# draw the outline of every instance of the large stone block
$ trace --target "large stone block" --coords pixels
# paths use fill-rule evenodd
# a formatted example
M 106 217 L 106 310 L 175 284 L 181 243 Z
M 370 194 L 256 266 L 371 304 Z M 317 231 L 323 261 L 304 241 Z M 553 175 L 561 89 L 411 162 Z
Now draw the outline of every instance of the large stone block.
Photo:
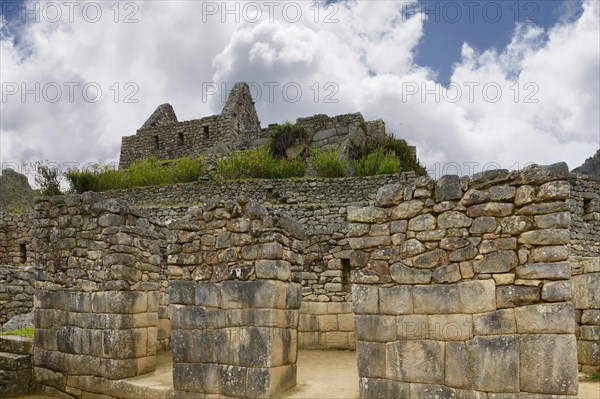
M 359 340 L 356 345 L 356 355 L 359 375 L 360 377 L 379 378 L 386 378 L 386 343 L 370 342 L 365 342 Z
M 431 251 L 419 255 L 414 258 L 413 263 L 414 267 L 422 269 L 430 269 L 435 268 L 446 265 L 449 261 L 447 252 L 438 248 Z
M 508 272 L 518 265 L 518 257 L 514 251 L 497 251 L 486 255 L 479 261 L 475 261 L 474 268 L 476 273 L 504 273 Z
M 558 280 L 569 279 L 571 276 L 571 265 L 567 262 L 559 262 L 555 263 L 535 263 L 523 265 L 516 268 L 516 277 L 522 279 L 541 279 Z
M 222 301 L 221 305 L 223 309 L 263 308 L 270 308 L 287 309 L 287 284 L 281 281 L 269 280 L 242 281 L 232 280 L 228 280 L 221 283 L 221 287 Z
M 355 250 L 360 249 L 364 249 L 377 247 L 382 246 L 389 246 L 391 243 L 390 237 L 384 236 L 378 236 L 374 237 L 368 237 L 350 238 L 349 241 L 350 247 Z
M 461 312 L 466 313 L 481 313 L 491 311 L 496 309 L 496 293 L 494 280 L 490 279 L 485 280 L 459 282 L 457 285 L 459 293 Z
M 575 328 L 575 313 L 572 303 L 552 303 L 550 304 L 542 304 L 523 306 L 515 308 L 515 316 L 518 333 L 541 334 L 541 333 L 550 334 L 574 334 Z
M 456 314 L 452 314 L 450 315 L 432 315 L 428 316 L 429 338 L 433 340 L 444 341 L 449 341 L 458 340 L 463 341 L 473 337 L 472 315 Z
M 374 207 L 357 207 L 351 206 L 347 208 L 347 217 L 349 222 L 370 223 L 385 222 L 389 216 L 389 211 L 385 209 Z
M 541 295 L 543 301 L 552 302 L 561 302 L 568 301 L 572 299 L 572 294 L 570 282 L 565 280 L 566 281 L 546 282 L 542 288 Z
M 404 185 L 397 183 L 395 184 L 389 184 L 385 185 L 378 189 L 375 201 L 375 205 L 379 207 L 386 207 L 394 205 L 397 205 L 403 201 L 404 189 Z
M 374 285 L 358 284 L 353 284 L 352 289 L 352 298 L 355 314 L 377 314 L 379 311 L 379 292 L 378 287 Z
M 378 399 L 401 398 L 408 398 L 410 395 L 410 384 L 386 379 L 372 378 L 363 378 L 361 377 L 359 381 L 360 393 L 360 398 L 365 399 Z
M 469 356 L 465 342 L 446 342 L 446 349 L 445 374 L 445 385 L 457 388 L 471 388 L 472 386 L 471 366 Z
M 477 337 L 467 342 L 467 347 L 471 361 L 471 373 L 473 377 L 473 388 L 484 391 L 493 392 L 519 392 L 519 338 L 515 336 L 500 336 L 498 337 Z
M 576 309 L 600 309 L 600 288 L 600 273 L 590 273 L 575 276 L 571 279 L 571 283 L 573 295 L 573 301 Z
M 424 231 L 431 230 L 435 229 L 436 225 L 436 218 L 429 214 L 423 214 L 425 215 L 420 215 L 413 218 L 409 220 L 408 226 L 408 230 L 413 231 Z
M 428 315 L 401 315 L 396 317 L 396 335 L 398 339 L 407 340 L 421 340 L 428 339 L 429 335 Z
M 532 334 L 521 335 L 520 342 L 520 387 L 523 391 L 535 393 L 572 395 L 578 394 L 578 371 L 576 349 L 576 340 L 574 335 Z
M 396 337 L 396 319 L 394 316 L 380 315 L 357 315 L 355 318 L 356 331 L 355 332 L 357 340 L 377 342 L 388 342 L 393 341 Z
M 186 363 L 173 363 L 173 380 L 174 388 L 181 391 L 212 394 L 219 394 L 219 381 L 218 364 Z
M 578 363 L 586 365 L 600 366 L 600 341 L 589 341 L 579 340 L 577 343 Z
M 386 377 L 397 381 L 410 382 L 417 382 L 435 384 L 444 384 L 445 352 L 445 342 L 427 340 L 417 340 L 413 341 L 397 341 L 386 344 Z
M 431 281 L 432 277 L 432 272 L 428 270 L 422 270 L 409 267 L 401 263 L 396 263 L 391 266 L 390 271 L 391 276 L 393 280 L 400 284 L 427 284 Z
M 568 229 L 542 229 L 525 232 L 519 235 L 518 241 L 520 244 L 537 245 L 559 245 L 568 244 L 570 240 L 570 233 Z
M 257 260 L 255 263 L 255 267 L 256 277 L 260 279 L 274 279 L 284 281 L 289 281 L 291 274 L 291 265 L 289 262 L 282 260 Z
M 435 184 L 435 201 L 438 203 L 443 201 L 460 200 L 462 196 L 462 190 L 461 186 L 460 177 L 456 175 L 444 175 L 437 180 Z
M 530 261 L 535 262 L 558 262 L 566 260 L 569 255 L 568 247 L 561 245 L 559 246 L 547 246 L 534 248 L 531 252 L 530 257 Z
M 442 398 L 447 399 L 456 399 L 456 391 L 452 388 L 441 385 L 423 384 L 415 384 L 410 384 L 410 388 L 411 398 L 428 399 L 438 399 Z
M 497 308 L 509 308 L 537 303 L 540 299 L 540 288 L 533 286 L 520 286 L 509 285 L 505 286 L 500 286 L 496 288 Z
M 403 314 L 409 314 L 413 313 L 413 306 L 411 288 L 410 286 L 403 285 L 386 288 L 379 288 L 379 311 L 384 314 L 398 315 Z
M 477 335 L 508 335 L 516 333 L 516 323 L 514 313 L 514 309 L 502 309 L 487 313 L 473 315 L 474 333 Z
M 402 203 L 392 210 L 392 219 L 396 220 L 401 219 L 409 219 L 414 217 L 419 214 L 419 212 L 423 209 L 424 205 L 423 201 L 417 200 L 411 200 Z
M 169 303 L 174 304 L 190 305 L 194 304 L 194 300 L 196 287 L 196 283 L 192 281 L 177 280 L 173 280 L 169 282 Z
M 418 314 L 435 314 L 460 313 L 461 306 L 459 290 L 457 285 L 431 285 L 429 286 L 416 286 L 412 288 L 413 296 L 414 312 Z

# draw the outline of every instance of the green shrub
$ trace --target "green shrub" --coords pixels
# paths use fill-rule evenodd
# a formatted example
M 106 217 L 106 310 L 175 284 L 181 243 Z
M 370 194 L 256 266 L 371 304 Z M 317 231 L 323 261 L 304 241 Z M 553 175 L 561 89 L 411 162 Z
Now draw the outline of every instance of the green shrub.
M 402 171 L 400 161 L 393 151 L 386 151 L 380 148 L 359 159 L 354 162 L 357 176 L 368 176 L 399 173 Z
M 304 176 L 306 165 L 304 161 L 299 159 L 295 160 L 276 159 L 270 152 L 270 148 L 264 146 L 258 148 L 232 154 L 217 161 L 217 172 L 220 177 L 226 179 L 249 179 L 253 178 L 278 179 Z
M 161 162 L 154 157 L 133 161 L 128 169 L 116 170 L 108 165 L 95 164 L 86 170 L 70 170 L 65 174 L 74 192 L 81 193 L 88 191 L 100 192 L 104 191 L 146 186 L 171 184 L 196 181 L 206 172 L 206 166 L 203 158 L 193 159 L 186 157 L 171 161 Z
M 412 150 L 405 140 L 394 138 L 390 133 L 382 137 L 369 137 L 363 142 L 359 143 L 357 139 L 352 140 L 349 148 L 349 152 L 351 159 L 358 160 L 365 157 L 378 150 L 382 150 L 385 152 L 394 152 L 400 163 L 400 167 L 402 171 L 414 171 L 417 175 L 421 176 L 426 174 L 426 170 L 415 157 Z
M 270 133 L 271 137 L 269 143 L 269 149 L 272 156 L 279 159 L 286 158 L 286 152 L 288 149 L 298 145 L 306 145 L 308 141 L 308 135 L 303 125 L 296 124 L 292 124 L 289 122 L 285 122 L 284 124 L 278 125 L 271 129 Z
M 338 150 L 333 147 L 332 148 L 325 150 L 318 148 L 312 153 L 311 158 L 312 163 L 318 175 L 319 176 L 333 178 L 346 176 L 348 171 L 348 161 L 346 155 L 340 155 Z

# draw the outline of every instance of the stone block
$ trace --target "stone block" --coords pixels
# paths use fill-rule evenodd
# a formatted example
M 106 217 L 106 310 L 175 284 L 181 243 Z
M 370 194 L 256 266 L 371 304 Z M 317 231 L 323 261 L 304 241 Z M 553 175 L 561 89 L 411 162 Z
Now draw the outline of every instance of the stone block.
M 440 341 L 448 341 L 459 340 L 463 341 L 473 337 L 472 315 L 456 314 L 452 314 L 450 315 L 432 315 L 428 316 L 429 339 Z
M 169 300 L 171 304 L 175 304 L 190 305 L 194 304 L 194 300 L 196 285 L 193 281 L 175 280 L 171 280 L 169 286 Z
M 580 335 L 581 339 L 591 341 L 600 341 L 600 326 L 592 326 L 582 325 L 584 326 L 580 326 Z
M 444 175 L 437 180 L 435 184 L 435 198 L 436 204 L 443 201 L 460 200 L 462 196 L 462 191 L 461 184 L 459 176 L 455 175 Z
M 416 382 L 434 384 L 444 384 L 445 343 L 443 342 L 428 340 L 410 340 L 408 341 L 397 341 L 386 344 L 386 377 L 393 380 L 405 382 Z
M 497 225 L 496 218 L 487 216 L 483 216 L 475 219 L 472 224 L 469 230 L 473 234 L 478 234 L 491 233 L 496 229 Z
M 500 223 L 501 229 L 503 233 L 514 235 L 518 234 L 535 229 L 536 226 L 533 219 L 527 216 L 520 215 L 516 216 L 509 216 L 502 219 Z
M 541 297 L 543 301 L 552 302 L 561 302 L 568 301 L 572 299 L 572 294 L 570 282 L 565 280 L 566 281 L 547 282 L 543 285 L 541 293 Z
M 486 255 L 481 260 L 474 263 L 474 269 L 476 273 L 502 273 L 509 272 L 518 265 L 518 257 L 514 251 L 496 251 L 498 252 L 493 252 Z
M 511 201 L 515 197 L 516 191 L 515 187 L 511 186 L 494 186 L 490 188 L 490 201 Z
M 456 389 L 456 399 L 488 399 L 488 393 L 479 391 L 469 390 Z
M 352 287 L 352 300 L 354 307 L 354 314 L 377 314 L 379 311 L 378 307 L 379 301 L 379 291 L 377 286 L 372 285 L 354 284 Z
M 600 325 L 600 310 L 588 309 L 589 310 L 584 310 L 582 315 L 581 322 L 582 324 L 595 325 Z
M 355 318 L 355 324 L 356 328 L 355 332 L 357 340 L 361 341 L 380 342 L 388 342 L 393 341 L 396 337 L 396 319 L 394 316 L 374 315 L 357 315 Z
M 420 215 L 413 218 L 409 220 L 408 225 L 408 231 L 423 231 L 432 230 L 436 228 L 436 218 L 429 214 L 423 214 L 425 215 Z
M 520 279 L 537 279 L 560 280 L 570 279 L 571 275 L 571 265 L 567 262 L 558 262 L 554 263 L 536 263 L 521 265 L 516 268 L 516 276 Z
M 359 340 L 356 345 L 356 355 L 359 377 L 380 378 L 386 378 L 386 343 L 370 342 L 365 342 Z
M 544 201 L 549 200 L 555 200 L 568 199 L 570 192 L 570 186 L 569 182 L 565 181 L 554 181 L 542 184 L 539 189 L 536 197 Z
M 384 379 L 361 377 L 359 381 L 360 394 L 360 398 L 367 399 L 377 399 L 400 398 L 408 398 L 410 395 L 410 384 Z
M 501 309 L 487 313 L 473 315 L 474 331 L 475 335 L 510 335 L 516 333 L 516 324 L 514 312 L 514 309 Z
M 538 287 L 533 286 L 520 286 L 511 285 L 507 286 L 500 286 L 496 288 L 497 308 L 512 308 L 516 306 L 520 306 L 532 304 L 539 302 L 540 298 L 540 291 Z
M 136 291 L 116 291 L 109 294 L 110 299 L 107 305 L 107 313 L 119 313 L 130 314 L 146 312 L 148 303 L 147 298 L 147 293 Z
M 403 201 L 404 185 L 397 183 L 395 184 L 388 184 L 383 186 L 379 188 L 377 192 L 375 201 L 375 205 L 379 207 L 386 207 L 390 206 L 397 205 Z
M 390 237 L 384 236 L 379 236 L 375 237 L 368 237 L 350 238 L 349 241 L 350 247 L 355 250 L 373 248 L 381 246 L 389 246 L 391 243 Z
M 559 213 L 545 214 L 533 216 L 538 227 L 542 229 L 554 229 L 569 228 L 571 224 L 571 216 L 570 212 L 557 212 Z
M 585 274 L 574 276 L 571 280 L 571 284 L 573 296 L 573 302 L 576 309 L 600 309 L 600 291 L 598 288 L 600 285 L 600 273 L 591 273 L 589 274 Z
M 490 216 L 495 217 L 504 217 L 512 214 L 513 208 L 513 204 L 507 203 L 489 202 L 487 203 L 469 206 L 467 209 L 467 215 L 470 217 Z
M 221 283 L 221 292 L 222 298 L 221 307 L 224 309 L 265 308 L 287 309 L 287 284 L 283 282 L 274 280 L 264 280 L 246 281 L 228 280 Z M 270 293 L 266 296 L 264 293 Z
M 576 395 L 578 391 L 578 373 L 576 349 L 576 340 L 574 335 L 532 334 L 521 335 L 520 342 L 520 387 L 524 392 L 551 394 Z
M 256 277 L 260 279 L 274 279 L 284 281 L 288 281 L 291 276 L 291 265 L 289 262 L 282 260 L 257 260 L 255 263 L 255 267 Z
M 174 389 L 189 392 L 215 394 L 219 393 L 219 382 L 218 365 L 214 364 L 188 363 L 173 363 L 173 377 Z
M 391 266 L 390 271 L 391 276 L 393 280 L 400 284 L 428 284 L 431 280 L 432 276 L 432 272 L 426 270 L 422 270 L 416 269 L 406 266 L 401 263 L 396 263 Z
M 254 260 L 269 259 L 278 260 L 283 258 L 283 248 L 281 244 L 277 242 L 272 242 L 270 243 L 264 243 L 247 246 L 242 248 L 242 258 L 249 260 Z
M 461 308 L 459 289 L 458 289 L 457 285 L 433 285 L 429 286 L 416 286 L 412 288 L 413 296 L 414 312 L 418 314 L 436 314 L 459 313 Z
M 410 200 L 400 204 L 392 210 L 391 217 L 394 220 L 405 219 L 409 219 L 414 217 L 419 214 L 422 209 L 423 209 L 424 205 L 423 201 L 419 200 Z
M 533 249 L 530 254 L 530 260 L 535 263 L 540 262 L 540 263 L 547 262 L 558 262 L 566 260 L 569 255 L 568 247 L 562 245 L 560 246 L 552 246 L 538 247 Z
M 389 211 L 385 209 L 374 207 L 359 207 L 351 206 L 347 208 L 347 217 L 349 222 L 368 223 L 376 223 L 388 221 L 387 220 L 389 216 Z
M 448 211 L 440 214 L 437 219 L 437 225 L 439 229 L 457 228 L 468 227 L 472 225 L 473 221 L 474 220 L 464 214 L 464 213 L 456 211 Z
M 452 262 L 459 262 L 474 259 L 478 253 L 477 248 L 472 245 L 468 245 L 468 246 L 458 249 L 454 251 L 449 254 L 449 260 Z
M 574 334 L 575 330 L 575 315 L 572 303 L 552 303 L 548 304 L 542 304 L 523 306 L 515 308 L 515 316 L 517 327 L 517 333 L 542 334 Z
M 471 361 L 471 373 L 473 377 L 473 388 L 483 391 L 494 392 L 519 392 L 519 338 L 515 336 L 502 336 L 498 337 L 475 337 L 474 339 L 467 341 L 467 347 Z
M 471 366 L 469 356 L 465 342 L 446 342 L 445 375 L 445 385 L 456 388 L 471 388 L 472 386 Z
M 210 307 L 220 307 L 221 301 L 221 292 L 218 284 L 212 283 L 200 283 L 198 284 L 194 284 L 195 292 L 195 299 L 193 303 L 199 306 Z
M 246 397 L 248 384 L 247 375 L 248 368 L 229 365 L 219 365 L 218 369 L 219 391 L 221 395 L 240 398 L 242 397 Z
M 461 277 L 459 266 L 456 262 L 448 265 L 443 266 L 436 269 L 433 274 L 433 280 L 438 283 L 450 283 L 458 281 L 462 278 Z
M 401 315 L 396 317 L 396 335 L 398 339 L 407 340 L 421 340 L 428 339 L 429 335 L 428 315 Z
M 413 259 L 413 263 L 414 267 L 422 269 L 430 269 L 435 268 L 446 265 L 449 261 L 447 252 L 439 248 L 433 250 L 422 254 L 417 256 Z
M 459 294 L 460 304 L 460 311 L 467 314 L 488 312 L 496 309 L 496 293 L 494 280 L 490 279 L 486 280 L 468 281 L 458 283 L 457 286 Z
M 570 233 L 568 229 L 541 229 L 539 230 L 528 231 L 520 234 L 518 241 L 520 244 L 537 245 L 561 245 L 568 244 L 570 240 Z
M 404 285 L 385 288 L 379 288 L 379 312 L 385 314 L 396 315 L 413 313 L 413 304 L 412 300 L 411 287 Z
M 452 388 L 441 385 L 422 384 L 410 383 L 410 392 L 411 398 L 427 399 L 438 399 L 442 398 L 447 399 L 456 399 L 456 391 Z
M 600 364 L 600 341 L 592 341 L 578 340 L 577 343 L 578 363 L 586 365 L 592 365 L 596 367 Z

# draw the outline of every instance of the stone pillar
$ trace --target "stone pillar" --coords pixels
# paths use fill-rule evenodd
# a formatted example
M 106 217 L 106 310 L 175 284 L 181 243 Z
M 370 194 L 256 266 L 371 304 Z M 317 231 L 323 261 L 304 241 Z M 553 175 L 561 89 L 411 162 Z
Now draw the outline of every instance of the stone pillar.
M 176 398 L 196 398 L 200 393 L 208 397 L 263 398 L 272 397 L 295 386 L 296 379 L 297 330 L 301 293 L 300 284 L 291 281 L 291 266 L 303 264 L 303 234 L 299 226 L 283 215 L 268 212 L 265 208 L 246 203 L 229 201 L 225 203 L 210 203 L 200 208 L 192 208 L 184 219 L 174 222 L 170 225 L 168 252 L 171 322 L 172 326 L 173 374 Z
M 113 200 L 97 203 L 94 195 L 84 194 L 80 196 L 53 197 L 41 200 L 37 205 L 36 232 L 36 290 L 34 298 L 35 315 L 34 374 L 36 381 L 47 391 L 59 394 L 65 392 L 77 398 L 85 397 L 86 393 L 104 393 L 105 381 L 128 378 L 153 370 L 156 363 L 157 321 L 161 236 L 147 219 L 127 207 L 124 203 Z
M 494 393 L 503 397 L 536 398 L 552 395 L 576 395 L 578 387 L 575 317 L 570 284 L 571 268 L 568 262 L 569 216 L 566 200 L 569 196 L 568 169 L 565 163 L 546 167 L 532 166 L 520 172 L 491 171 L 468 178 L 445 176 L 436 182 L 426 178 L 417 179 L 414 186 L 404 190 L 398 185 L 385 186 L 378 191 L 375 207 L 349 207 L 348 218 L 354 224 L 349 242 L 353 250 L 351 257 L 360 390 L 362 398 L 405 397 L 423 398 L 480 397 Z

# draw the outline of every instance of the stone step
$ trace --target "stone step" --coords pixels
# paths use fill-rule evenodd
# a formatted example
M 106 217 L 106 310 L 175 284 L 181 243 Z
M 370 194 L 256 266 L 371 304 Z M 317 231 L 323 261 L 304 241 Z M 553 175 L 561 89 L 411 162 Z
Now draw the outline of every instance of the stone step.
M 33 352 L 33 340 L 27 337 L 14 335 L 0 335 L 0 352 L 15 353 L 13 354 L 31 355 Z
M 0 352 L 0 370 L 9 370 L 13 371 L 25 369 L 31 369 L 31 355 L 16 354 L 12 353 Z

